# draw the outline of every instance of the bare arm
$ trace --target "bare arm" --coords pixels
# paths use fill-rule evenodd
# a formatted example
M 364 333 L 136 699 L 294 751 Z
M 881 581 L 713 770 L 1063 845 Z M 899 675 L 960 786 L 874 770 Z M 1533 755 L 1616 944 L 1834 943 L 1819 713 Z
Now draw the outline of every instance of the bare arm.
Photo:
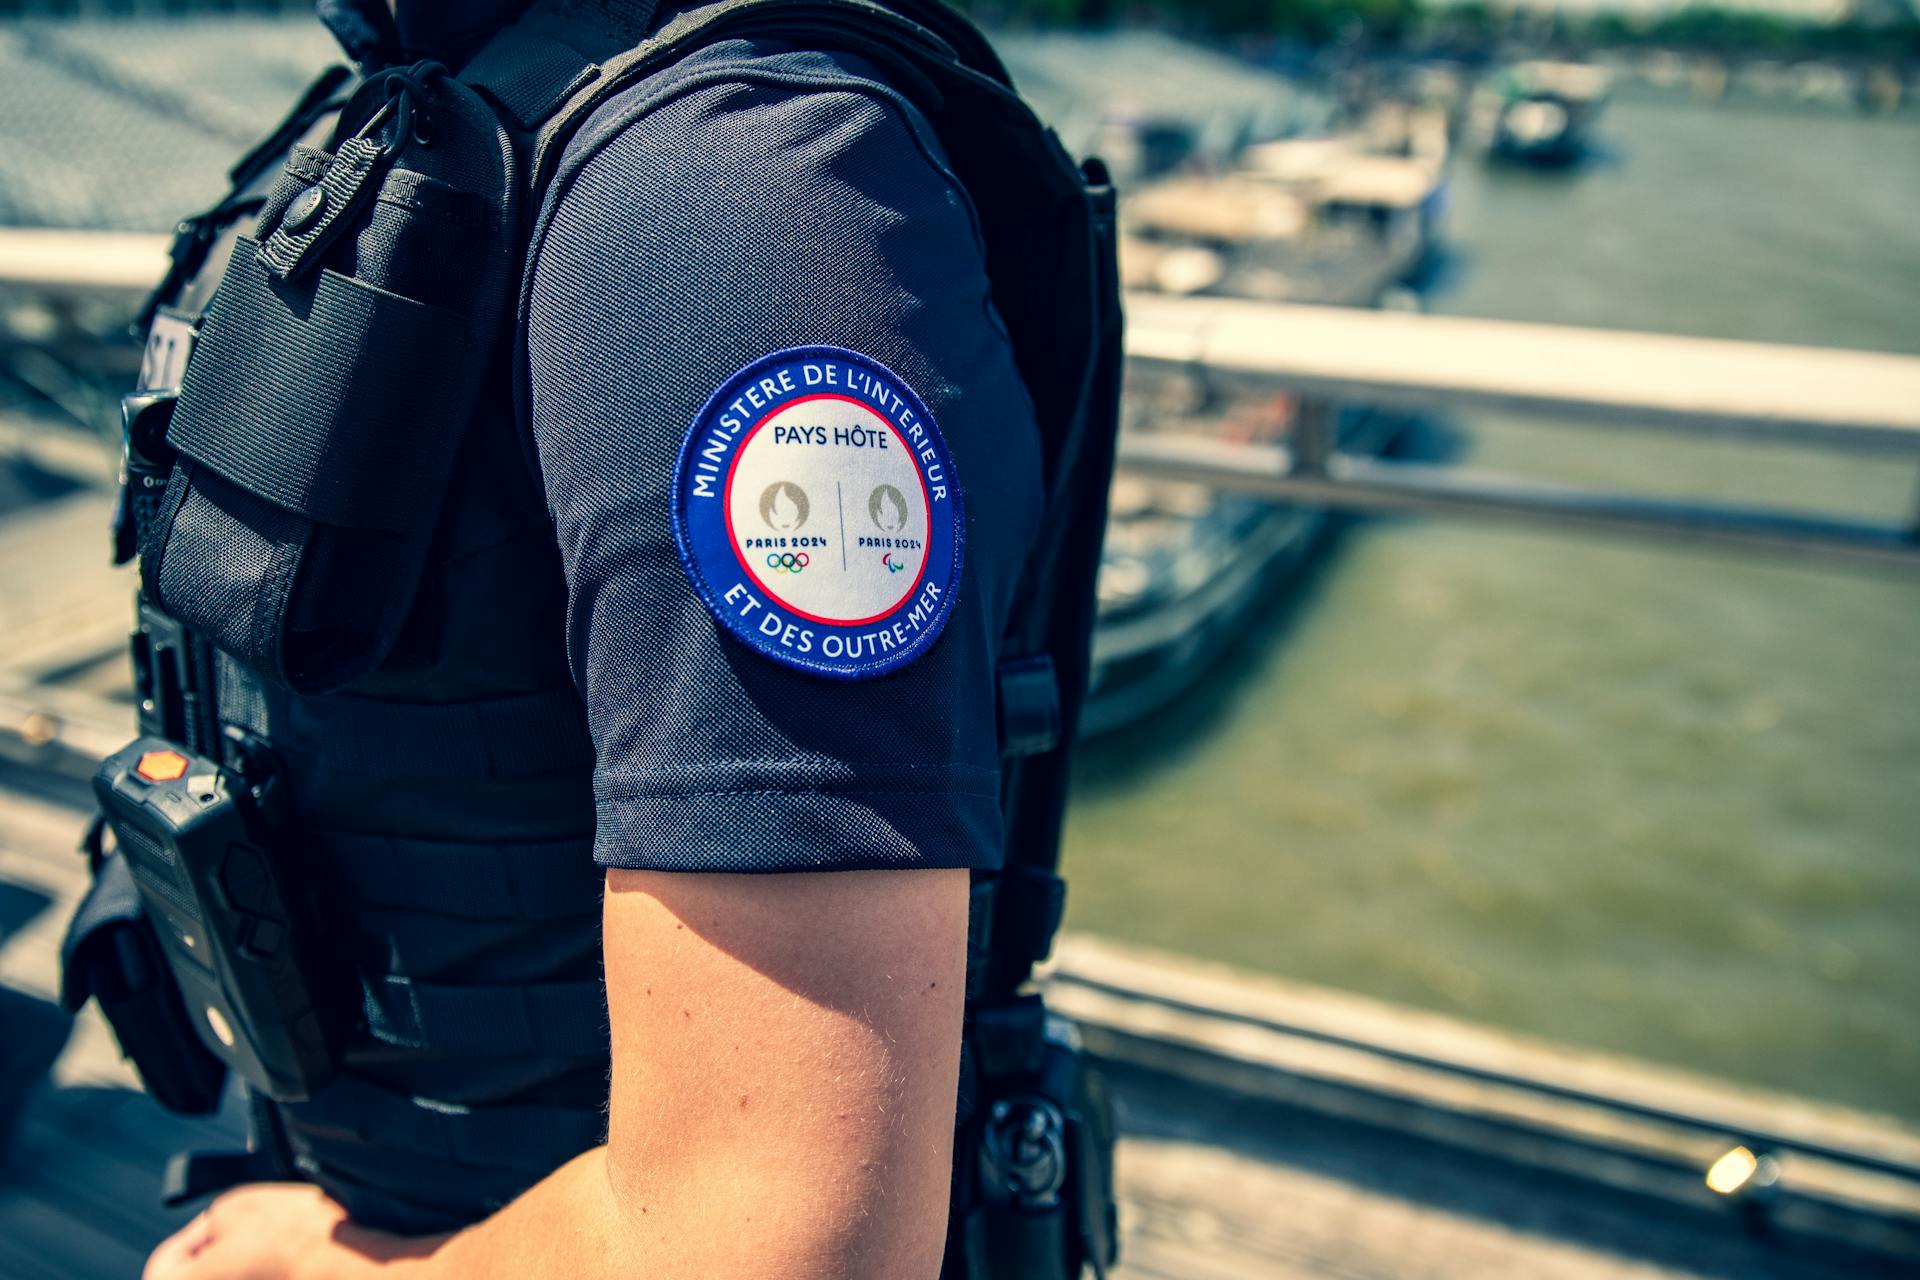
M 967 876 L 965 871 L 879 871 L 789 875 L 698 875 L 611 870 L 604 919 L 613 1058 L 609 1146 L 581 1157 L 487 1222 L 453 1238 L 420 1267 L 422 1275 L 595 1276 L 934 1277 L 944 1242 L 964 979 Z
M 962 1011 L 968 874 L 963 870 L 861 871 L 751 876 L 609 871 L 605 952 L 613 1054 L 609 1141 L 558 1170 L 492 1217 L 454 1236 L 410 1240 L 357 1227 L 315 1187 L 273 1184 L 233 1191 L 153 1254 L 149 1280 L 432 1278 L 762 1277 L 897 1280 L 937 1276 L 944 1244 Z
M 609 871 L 605 913 L 606 965 L 614 1050 L 609 1145 L 577 1159 L 490 1220 L 451 1239 L 428 1259 L 408 1264 L 426 1275 L 505 1276 L 692 1275 L 932 1277 L 937 1274 L 944 1239 L 964 976 L 967 875 L 964 871 L 844 872 L 803 875 L 701 875 Z

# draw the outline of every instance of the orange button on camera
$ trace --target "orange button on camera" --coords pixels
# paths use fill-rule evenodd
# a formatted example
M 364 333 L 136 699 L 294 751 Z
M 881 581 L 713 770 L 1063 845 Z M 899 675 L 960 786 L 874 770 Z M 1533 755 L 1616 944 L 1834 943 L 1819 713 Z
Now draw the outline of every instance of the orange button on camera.
M 152 782 L 172 781 L 183 777 L 188 768 L 188 760 L 180 752 L 169 750 L 158 750 L 144 753 L 139 760 L 135 772 L 142 778 Z

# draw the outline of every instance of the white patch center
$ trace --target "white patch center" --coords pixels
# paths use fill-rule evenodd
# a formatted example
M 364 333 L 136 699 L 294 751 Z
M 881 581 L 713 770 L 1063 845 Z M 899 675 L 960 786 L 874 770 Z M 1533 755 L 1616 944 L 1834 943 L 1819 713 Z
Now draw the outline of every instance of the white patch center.
M 879 413 L 864 403 L 838 395 L 818 395 L 794 401 L 765 420 L 738 449 L 724 500 L 732 549 L 757 586 L 788 610 L 827 624 L 850 625 L 882 618 L 907 601 L 920 581 L 929 535 L 926 486 L 907 442 Z

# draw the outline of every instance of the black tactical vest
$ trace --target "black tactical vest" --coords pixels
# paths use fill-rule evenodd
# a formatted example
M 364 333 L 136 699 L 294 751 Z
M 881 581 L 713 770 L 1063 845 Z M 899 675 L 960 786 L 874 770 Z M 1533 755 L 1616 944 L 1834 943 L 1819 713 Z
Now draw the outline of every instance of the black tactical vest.
M 1066 761 L 1085 681 L 1093 585 L 1111 466 L 1119 355 L 1109 190 L 1077 169 L 1013 93 L 994 55 L 968 24 L 932 0 L 719 0 L 652 29 L 651 5 L 540 0 L 454 72 L 427 64 L 369 76 L 341 102 L 342 77 L 323 80 L 284 127 L 236 169 L 234 195 L 184 228 L 159 305 L 143 394 L 131 398 L 126 547 L 141 558 L 143 728 L 232 768 L 271 823 L 271 853 L 308 895 L 340 1011 L 337 1072 L 303 1101 L 260 1099 L 261 1143 L 370 1224 L 412 1233 L 452 1229 L 486 1215 L 603 1136 L 609 1058 L 600 967 L 601 872 L 592 860 L 592 745 L 564 651 L 565 590 L 551 523 L 526 453 L 522 269 L 537 199 L 572 129 L 611 95 L 712 40 L 759 32 L 864 56 L 887 70 L 930 119 L 980 215 L 994 291 L 1046 442 L 1048 512 L 1010 625 L 1000 689 L 1009 867 L 976 885 L 966 1096 L 991 1077 L 1043 1092 L 1045 1034 L 1037 1001 L 1018 990 L 1058 924 L 1063 889 L 1055 871 Z M 1075 1249 L 1097 1263 L 1108 1251 L 1110 1208 L 1088 1206 Z M 963 1129 L 958 1186 L 970 1183 L 976 1136 Z M 1100 1119 L 1070 1116 L 1094 1143 Z
M 275 853 L 310 892 L 332 961 L 354 974 L 360 1009 L 336 1078 L 308 1101 L 272 1105 L 286 1156 L 363 1220 L 407 1231 L 443 1230 L 485 1214 L 603 1136 L 608 1055 L 599 959 L 600 871 L 592 861 L 592 746 L 564 652 L 565 589 L 549 516 L 519 444 L 507 324 L 483 318 L 489 344 L 427 323 L 459 316 L 487 213 L 423 170 L 446 153 L 449 105 L 436 103 L 437 146 L 403 145 L 359 196 L 362 226 L 343 228 L 310 272 L 289 286 L 260 258 L 288 236 L 289 211 L 313 189 L 346 206 L 329 183 L 352 119 L 384 106 L 363 90 L 345 114 L 320 121 L 319 146 L 299 145 L 260 178 L 261 213 L 231 229 L 170 310 L 197 333 L 166 441 L 178 454 L 165 493 L 138 536 L 144 593 L 205 645 L 212 670 L 210 714 L 177 726 L 189 747 L 239 766 L 242 749 L 276 772 Z M 379 371 L 323 381 L 330 356 L 369 343 L 405 343 Z M 496 299 L 511 299 L 510 242 L 495 232 Z M 273 304 L 303 293 L 312 299 L 305 316 Z M 332 433 L 290 458 L 316 421 Z M 387 494 L 356 489 L 366 477 L 393 486 Z M 382 311 L 394 297 L 426 305 Z

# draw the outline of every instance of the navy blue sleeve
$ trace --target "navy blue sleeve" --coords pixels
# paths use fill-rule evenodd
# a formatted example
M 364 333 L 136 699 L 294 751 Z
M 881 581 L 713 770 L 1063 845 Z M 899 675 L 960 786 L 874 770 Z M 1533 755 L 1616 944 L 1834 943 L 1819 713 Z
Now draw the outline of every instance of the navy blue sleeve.
M 989 295 L 977 225 L 924 119 L 856 59 L 734 43 L 701 55 L 667 82 L 640 86 L 601 109 L 569 146 L 535 232 L 526 315 L 533 440 L 569 581 L 569 648 L 596 745 L 597 859 L 605 866 L 714 872 L 997 866 L 1002 856 L 993 676 L 1000 631 L 1041 510 L 1039 444 L 1032 410 Z M 730 634 L 696 592 L 668 518 L 675 462 L 708 397 L 744 367 L 773 353 L 809 345 L 848 349 L 884 366 L 915 391 L 943 433 L 964 504 L 965 554 L 944 629 L 911 663 L 878 677 L 838 681 L 786 666 Z

